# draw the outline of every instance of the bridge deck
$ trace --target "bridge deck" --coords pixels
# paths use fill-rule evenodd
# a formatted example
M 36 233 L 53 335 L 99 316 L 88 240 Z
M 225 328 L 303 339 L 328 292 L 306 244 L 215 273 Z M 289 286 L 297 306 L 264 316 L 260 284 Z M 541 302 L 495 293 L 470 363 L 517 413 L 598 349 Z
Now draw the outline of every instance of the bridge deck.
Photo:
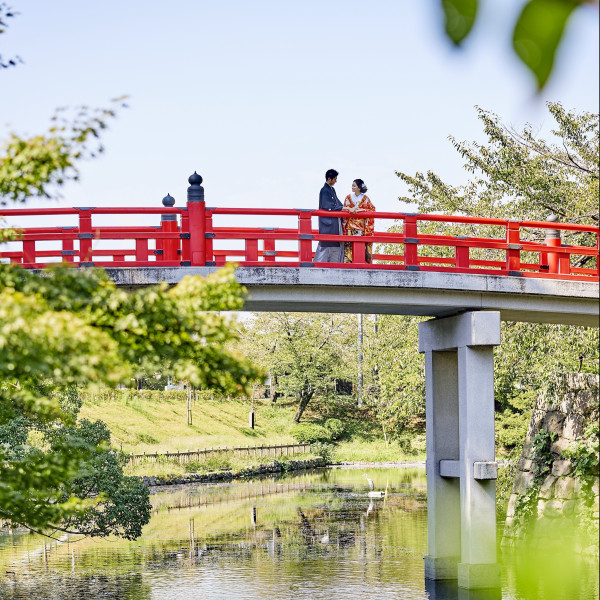
M 598 327 L 599 285 L 593 281 L 571 281 L 472 274 L 411 271 L 387 271 L 371 269 L 350 270 L 346 269 L 287 267 L 272 267 L 239 267 L 236 272 L 237 281 L 247 287 L 249 294 L 245 307 L 249 311 L 327 312 L 407 315 L 437 317 L 448 316 L 468 310 L 489 310 L 500 311 L 502 320 L 555 323 Z M 132 287 L 151 285 L 163 281 L 172 284 L 179 282 L 185 275 L 197 274 L 205 276 L 215 271 L 217 267 L 119 267 L 106 270 L 119 286 Z

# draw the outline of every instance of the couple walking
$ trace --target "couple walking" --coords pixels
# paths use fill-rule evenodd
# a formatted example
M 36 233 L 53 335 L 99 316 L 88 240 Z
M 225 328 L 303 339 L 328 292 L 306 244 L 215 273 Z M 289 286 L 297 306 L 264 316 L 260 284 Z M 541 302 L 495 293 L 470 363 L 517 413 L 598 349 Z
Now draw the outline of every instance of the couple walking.
M 352 184 L 352 193 L 347 195 L 343 204 L 338 200 L 334 187 L 337 180 L 338 172 L 331 168 L 325 175 L 326 182 L 320 192 L 319 201 L 319 209 L 330 211 L 344 211 L 353 215 L 364 211 L 375 212 L 375 207 L 366 194 L 367 188 L 362 179 L 355 179 Z M 319 217 L 319 233 L 329 235 L 373 235 L 374 229 L 374 218 L 362 219 L 350 216 L 345 218 L 333 217 Z M 348 242 L 320 241 L 314 257 L 314 262 L 353 263 L 353 244 Z M 365 262 L 372 263 L 372 243 L 367 243 L 365 247 Z

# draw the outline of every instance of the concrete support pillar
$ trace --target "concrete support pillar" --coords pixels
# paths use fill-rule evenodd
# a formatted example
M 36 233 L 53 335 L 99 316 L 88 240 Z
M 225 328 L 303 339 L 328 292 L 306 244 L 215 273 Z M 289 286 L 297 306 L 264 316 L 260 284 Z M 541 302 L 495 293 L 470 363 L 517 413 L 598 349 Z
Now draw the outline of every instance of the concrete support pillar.
M 495 505 L 495 481 L 497 474 L 494 452 L 493 346 L 500 344 L 500 313 L 490 312 L 467 312 L 462 315 L 423 322 L 419 327 L 419 351 L 425 354 L 426 365 L 427 473 L 428 505 L 428 555 L 425 559 L 425 578 L 434 580 L 457 579 L 460 588 L 493 588 L 499 586 L 499 566 L 496 562 Z
M 458 479 L 440 477 L 440 464 L 442 460 L 457 461 L 460 455 L 459 438 L 459 413 L 457 352 L 426 352 L 426 423 L 427 457 L 428 547 L 429 554 L 425 558 L 425 578 L 430 579 L 455 579 L 461 552 L 460 486 Z
M 495 474 L 493 479 L 480 479 L 481 473 L 475 473 L 476 463 L 495 464 L 493 359 L 493 346 L 473 347 L 466 346 L 458 348 L 460 467 L 461 527 L 461 561 L 458 566 L 459 587 L 494 587 L 499 584 L 499 569 L 496 563 L 496 527 Z

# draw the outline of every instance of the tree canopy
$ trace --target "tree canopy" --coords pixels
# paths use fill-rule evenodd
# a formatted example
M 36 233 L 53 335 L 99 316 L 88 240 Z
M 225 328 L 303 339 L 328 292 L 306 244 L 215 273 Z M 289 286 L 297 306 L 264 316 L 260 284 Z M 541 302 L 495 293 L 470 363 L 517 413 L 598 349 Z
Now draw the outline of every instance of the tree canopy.
M 35 197 L 49 198 L 57 195 L 60 187 L 68 181 L 79 179 L 79 161 L 88 158 L 94 158 L 105 151 L 99 135 L 107 128 L 108 119 L 115 118 L 119 110 L 126 107 L 125 97 L 112 99 L 110 108 L 93 108 L 86 106 L 79 106 L 71 109 L 64 107 L 57 109 L 51 119 L 51 125 L 46 133 L 25 138 L 14 132 L 10 132 L 8 138 L 2 145 L 2 152 L 0 156 L 0 204 L 5 205 L 10 201 L 22 202 Z
M 417 204 L 419 211 L 487 217 L 545 220 L 551 214 L 557 215 L 562 222 L 575 222 L 585 224 L 598 224 L 599 163 L 599 120 L 597 114 L 565 110 L 560 103 L 548 102 L 548 109 L 555 122 L 552 141 L 547 141 L 536 135 L 533 125 L 528 124 L 520 131 L 504 125 L 499 116 L 476 106 L 488 143 L 461 142 L 450 136 L 450 141 L 465 161 L 464 168 L 472 177 L 467 184 L 455 186 L 446 183 L 432 171 L 411 175 L 398 171 L 397 175 L 409 186 L 410 196 L 399 199 Z
M 78 423 L 77 386 L 116 385 L 142 373 L 166 369 L 179 379 L 229 394 L 243 392 L 258 375 L 256 368 L 227 348 L 235 337 L 227 318 L 216 312 L 242 308 L 243 292 L 235 281 L 232 269 L 223 269 L 207 280 L 191 276 L 170 290 L 166 285 L 134 292 L 121 291 L 99 270 L 82 271 L 60 267 L 37 275 L 18 268 L 0 265 L 0 518 L 37 529 L 69 530 L 94 535 L 117 533 L 130 537 L 139 536 L 144 515 L 148 518 L 147 492 L 135 479 L 123 477 L 116 454 L 108 450 L 109 433 L 102 423 Z
M 425 213 L 433 212 L 471 216 L 544 221 L 551 215 L 556 215 L 560 222 L 598 225 L 599 165 L 598 159 L 599 145 L 598 115 L 565 110 L 560 103 L 548 103 L 548 109 L 556 124 L 549 142 L 534 133 L 534 127 L 529 123 L 520 131 L 504 125 L 498 116 L 478 107 L 477 111 L 487 138 L 487 143 L 457 141 L 452 135 L 448 138 L 465 161 L 464 168 L 471 176 L 467 183 L 455 186 L 445 182 L 433 171 L 419 172 L 413 175 L 398 171 L 397 175 L 408 185 L 410 195 L 402 197 L 402 201 L 416 203 L 419 211 Z M 595 238 L 592 233 L 562 232 L 563 242 L 574 245 L 595 246 Z M 474 235 L 467 225 L 447 229 L 449 234 Z M 493 251 L 472 251 L 472 258 L 494 259 Z M 597 260 L 591 256 L 581 256 L 575 266 L 589 266 Z M 491 227 L 478 227 L 478 235 L 496 236 Z M 543 236 L 543 232 L 523 231 L 525 237 Z M 423 225 L 421 229 L 439 230 L 442 226 L 438 224 Z M 452 250 L 437 249 L 441 254 L 446 255 Z
M 599 138 L 598 115 L 585 112 L 568 111 L 559 103 L 548 103 L 548 109 L 555 122 L 552 141 L 548 141 L 536 134 L 533 125 L 528 124 L 520 131 L 504 125 L 498 116 L 480 108 L 476 108 L 487 138 L 487 143 L 457 141 L 452 135 L 449 139 L 465 161 L 465 169 L 471 177 L 464 185 L 450 185 L 431 170 L 411 175 L 398 170 L 397 176 L 408 185 L 409 195 L 401 197 L 401 201 L 415 203 L 420 212 L 544 221 L 553 213 L 563 222 L 598 225 Z M 551 384 L 557 374 L 572 371 L 598 373 L 598 329 L 559 325 L 502 322 L 502 343 L 495 351 L 495 394 L 497 411 L 502 415 L 497 431 L 499 441 L 508 448 L 520 444 L 525 433 L 528 412 L 532 407 L 536 392 Z M 473 235 L 468 226 L 446 226 L 440 223 L 423 224 L 422 230 L 435 229 L 437 233 Z M 564 242 L 575 244 L 594 245 L 596 240 L 591 235 L 562 232 Z M 596 261 L 596 257 L 582 257 L 580 264 Z M 448 248 L 438 252 L 445 255 L 453 251 Z M 436 252 L 436 248 L 427 248 L 428 255 Z M 488 251 L 480 250 L 483 259 Z
M 312 397 L 317 393 L 326 395 L 334 391 L 336 379 L 353 380 L 356 372 L 355 329 L 351 325 L 352 315 L 293 313 L 264 313 L 256 315 L 253 320 L 245 324 L 242 334 L 248 356 L 277 379 L 277 390 L 284 395 L 298 398 L 298 407 L 293 421 L 299 422 Z

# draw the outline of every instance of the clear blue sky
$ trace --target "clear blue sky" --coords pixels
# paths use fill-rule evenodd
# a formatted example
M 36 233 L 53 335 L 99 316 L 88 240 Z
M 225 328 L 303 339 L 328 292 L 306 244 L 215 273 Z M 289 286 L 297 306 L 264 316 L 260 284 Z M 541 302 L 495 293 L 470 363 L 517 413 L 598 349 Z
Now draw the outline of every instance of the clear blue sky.
M 326 168 L 339 169 L 338 196 L 349 192 L 352 178 L 363 177 L 378 210 L 402 210 L 397 198 L 407 191 L 393 171 L 435 171 L 455 185 L 466 179 L 460 159 L 446 138 L 451 133 L 459 139 L 483 139 L 474 104 L 493 111 L 517 127 L 528 121 L 547 129 L 550 123 L 544 101 L 559 100 L 568 108 L 598 112 L 598 10 L 585 7 L 570 23 L 552 80 L 540 97 L 535 96 L 533 79 L 513 56 L 509 46 L 512 27 L 520 2 L 513 0 L 483 0 L 479 23 L 463 51 L 454 51 L 444 37 L 437 0 L 305 1 L 258 0 L 139 2 L 109 0 L 94 2 L 14 0 L 10 4 L 21 13 L 0 38 L 0 54 L 21 56 L 26 64 L 0 72 L 0 140 L 10 128 L 24 135 L 43 132 L 56 106 L 83 104 L 106 107 L 109 98 L 128 93 L 130 109 L 123 111 L 105 136 L 106 155 L 83 165 L 81 182 L 63 187 L 61 206 L 157 205 L 168 191 L 183 205 L 188 175 L 196 169 L 204 178 L 208 206 L 315 207 Z

